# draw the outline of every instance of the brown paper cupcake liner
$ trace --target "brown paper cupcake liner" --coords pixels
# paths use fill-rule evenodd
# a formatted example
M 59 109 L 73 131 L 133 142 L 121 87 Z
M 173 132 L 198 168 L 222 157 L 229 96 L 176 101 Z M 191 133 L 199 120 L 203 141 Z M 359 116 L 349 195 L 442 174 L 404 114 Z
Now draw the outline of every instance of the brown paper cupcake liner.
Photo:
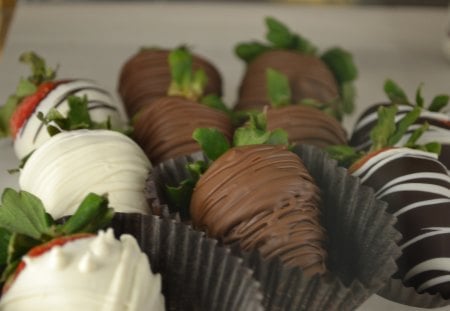
M 263 305 L 268 310 L 354 310 L 373 294 L 379 291 L 397 268 L 395 261 L 401 253 L 396 243 L 400 238 L 400 234 L 394 227 L 395 217 L 386 212 L 386 203 L 376 199 L 372 189 L 361 185 L 358 179 L 348 174 L 344 168 L 337 167 L 336 161 L 330 159 L 326 153 L 312 146 L 300 145 L 292 150 L 300 157 L 322 191 L 322 225 L 326 228 L 328 237 L 328 256 L 327 267 L 329 272 L 323 276 L 305 277 L 300 268 L 287 268 L 278 259 L 264 260 L 257 252 L 241 253 L 235 245 L 232 252 L 242 257 L 246 265 L 254 271 L 254 276 L 261 284 L 264 295 Z M 184 157 L 165 162 L 154 169 L 153 174 L 162 202 L 165 202 L 163 188 L 165 184 L 174 185 L 186 176 L 185 163 L 204 158 L 200 153 L 189 157 Z M 174 215 L 175 210 L 171 210 L 169 214 Z
M 216 241 L 205 237 L 203 233 L 194 230 L 188 226 L 172 220 L 151 216 L 117 213 L 114 217 L 112 224 L 116 235 L 127 233 L 135 236 L 141 248 L 148 255 L 153 273 L 160 273 L 162 277 L 162 289 L 165 299 L 167 310 L 216 310 L 220 311 L 233 310 L 243 311 L 252 310 L 258 311 L 263 310 L 261 303 L 262 297 L 259 284 L 252 277 L 252 271 L 242 264 L 242 259 L 232 256 L 228 248 L 220 247 Z

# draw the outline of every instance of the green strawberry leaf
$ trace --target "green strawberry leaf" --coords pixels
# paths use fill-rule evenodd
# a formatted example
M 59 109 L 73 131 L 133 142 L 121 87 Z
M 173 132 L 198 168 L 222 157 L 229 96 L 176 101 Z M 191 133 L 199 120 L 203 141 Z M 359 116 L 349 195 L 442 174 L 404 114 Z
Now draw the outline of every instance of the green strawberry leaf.
M 397 104 L 409 104 L 409 101 L 404 91 L 392 80 L 388 79 L 387 81 L 386 79 L 384 86 L 384 90 L 386 94 L 392 103 Z
M 252 42 L 248 43 L 241 43 L 235 46 L 235 54 L 242 60 L 248 63 L 260 55 L 267 51 L 271 50 L 272 48 L 261 43 L 256 42 Z
M 346 145 L 335 145 L 333 146 L 329 146 L 325 148 L 325 149 L 332 158 L 338 161 L 339 165 L 346 167 L 349 167 L 361 157 L 363 156 L 363 152 L 362 151 L 358 151 L 351 147 Z
M 263 144 L 270 139 L 270 132 L 265 131 L 263 130 L 252 128 L 242 127 L 235 130 L 233 141 L 235 146 L 253 145 L 258 144 Z
M 10 120 L 15 110 L 19 104 L 20 102 L 20 98 L 15 95 L 11 95 L 3 106 L 0 106 L 0 138 L 3 137 L 7 137 L 11 135 L 10 130 Z
M 53 80 L 55 79 L 57 70 L 47 67 L 46 63 L 44 59 L 34 52 L 30 51 L 31 52 L 26 52 L 20 55 L 19 60 L 21 62 L 30 65 L 32 73 L 32 75 L 27 79 L 31 82 L 36 86 L 44 82 Z
M 232 114 L 230 110 L 221 99 L 219 96 L 213 94 L 209 94 L 201 98 L 200 103 L 211 108 L 224 112 L 228 114 Z
M 9 242 L 11 237 L 11 233 L 7 230 L 3 228 L 0 228 L 0 267 L 5 265 L 7 264 L 8 252 Z
M 416 106 L 423 108 L 424 106 L 424 100 L 422 94 L 422 90 L 423 84 L 420 84 L 416 91 Z
M 47 232 L 52 222 L 51 216 L 46 213 L 41 201 L 36 197 L 30 193 L 22 191 L 17 192 L 12 189 L 8 188 L 4 190 L 1 200 L 0 213 L 0 228 L 3 228 L 15 233 L 24 234 L 36 239 L 38 239 Z
M 274 145 L 289 145 L 289 141 L 287 132 L 284 130 L 280 128 L 274 129 L 276 130 L 271 131 L 269 137 L 265 143 L 265 144 Z
M 449 101 L 449 95 L 438 95 L 434 97 L 429 107 L 428 106 L 428 110 L 434 112 L 438 112 L 448 105 Z
M 206 155 L 209 159 L 214 161 L 229 149 L 230 145 L 226 137 L 220 131 L 215 128 L 197 128 L 193 133 L 193 139 L 199 143 Z
M 440 143 L 436 142 L 430 142 L 424 145 L 424 151 L 437 154 L 439 156 L 441 152 L 442 148 L 442 145 Z
M 393 106 L 385 107 L 381 106 L 378 111 L 378 122 L 375 127 L 371 130 L 370 137 L 372 142 L 372 146 L 371 151 L 379 150 L 387 146 L 389 139 L 396 131 L 395 118 L 397 110 L 397 106 Z
M 74 214 L 61 226 L 60 230 L 64 235 L 68 235 L 76 233 L 87 232 L 87 233 L 92 232 L 93 233 L 100 229 L 103 229 L 106 224 L 110 223 L 114 213 L 113 209 L 108 207 L 108 200 L 106 196 L 107 195 L 101 196 L 91 193 L 89 193 L 82 202 Z
M 265 20 L 267 28 L 266 39 L 276 48 L 284 49 L 288 49 L 292 47 L 293 40 L 293 36 L 288 28 L 283 24 L 279 21 L 271 17 L 267 17 Z
M 31 95 L 37 91 L 37 85 L 28 80 L 23 78 L 21 78 L 18 85 L 17 86 L 15 95 L 18 97 L 23 98 L 27 96 Z
M 340 88 L 340 92 L 342 105 L 341 105 L 343 113 L 349 114 L 353 112 L 354 108 L 354 101 L 356 96 L 356 92 L 355 87 L 353 82 L 345 82 L 341 84 Z
M 168 94 L 170 96 L 181 96 L 193 100 L 199 99 L 203 95 L 204 89 L 207 83 L 207 77 L 203 70 L 198 70 L 194 72 L 193 65 L 192 55 L 186 47 L 179 47 L 179 48 L 172 50 L 169 55 L 169 62 L 171 73 L 171 83 L 169 87 Z
M 417 140 L 422 136 L 424 132 L 425 132 L 429 129 L 429 125 L 428 122 L 424 122 L 421 126 L 414 131 L 409 137 L 406 143 L 405 142 L 405 147 L 413 148 L 418 145 L 416 145 Z
M 340 48 L 331 48 L 322 54 L 321 58 L 327 65 L 333 73 L 339 85 L 340 85 L 346 82 L 352 81 L 356 79 L 358 75 L 357 69 L 354 63 L 352 55 L 348 52 Z
M 421 110 L 420 106 L 416 106 L 409 112 L 397 123 L 395 131 L 389 138 L 387 144 L 389 146 L 393 146 L 398 143 L 405 134 L 410 126 L 415 123 L 420 116 L 421 112 Z
M 280 72 L 269 67 L 266 71 L 266 80 L 267 85 L 268 97 L 271 103 L 271 106 L 276 108 L 281 107 L 287 106 L 291 104 L 291 90 L 287 76 Z
M 292 45 L 292 49 L 301 53 L 315 56 L 318 52 L 318 48 L 315 46 L 308 40 L 304 38 L 297 34 L 293 34 Z

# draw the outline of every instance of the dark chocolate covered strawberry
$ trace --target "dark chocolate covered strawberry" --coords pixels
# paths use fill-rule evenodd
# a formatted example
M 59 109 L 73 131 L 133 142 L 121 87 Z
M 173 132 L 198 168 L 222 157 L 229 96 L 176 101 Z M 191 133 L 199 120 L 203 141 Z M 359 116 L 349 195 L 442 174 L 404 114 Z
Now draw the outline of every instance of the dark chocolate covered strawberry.
M 344 113 L 350 113 L 353 108 L 354 92 L 353 81 L 357 75 L 357 71 L 350 54 L 339 48 L 331 48 L 320 55 L 316 47 L 304 38 L 291 32 L 286 26 L 273 18 L 268 17 L 266 21 L 268 31 L 266 37 L 269 43 L 252 42 L 237 44 L 235 51 L 239 58 L 246 62 L 247 66 L 239 90 L 239 97 L 235 109 L 240 110 L 261 109 L 270 103 L 266 97 L 267 89 L 265 82 L 265 75 L 268 68 L 275 69 L 287 76 L 292 90 L 292 97 L 295 102 L 300 102 L 304 100 L 314 100 L 327 105 L 333 110 L 335 114 L 340 116 Z
M 192 135 L 202 146 L 208 158 L 214 161 L 207 167 L 197 162 L 189 165 L 189 169 L 193 172 L 194 179 L 183 182 L 178 188 L 168 188 L 173 199 L 178 199 L 193 189 L 192 195 L 183 196 L 188 202 L 184 207 L 189 209 L 192 222 L 195 227 L 205 231 L 211 236 L 226 244 L 238 243 L 242 250 L 258 250 L 264 258 L 280 257 L 286 266 L 302 268 L 307 275 L 321 274 L 325 272 L 326 253 L 324 246 L 326 237 L 325 230 L 320 223 L 320 191 L 299 157 L 287 148 L 287 134 L 282 130 L 266 131 L 264 115 L 253 115 L 251 121 L 247 126 L 237 129 L 234 138 L 234 147 L 230 148 L 226 138 L 214 129 L 197 129 Z
M 292 94 L 287 77 L 278 71 L 269 68 L 267 71 L 267 82 L 268 96 L 271 106 L 267 108 L 266 112 L 268 129 L 272 130 L 277 128 L 281 128 L 285 130 L 291 143 L 297 143 L 314 145 L 322 148 L 331 145 L 347 144 L 346 131 L 335 117 L 332 116 L 333 110 L 323 104 L 314 100 L 304 101 L 300 103 L 293 102 Z
M 92 81 L 82 79 L 56 80 L 56 71 L 48 67 L 43 59 L 32 51 L 20 55 L 20 61 L 31 66 L 32 74 L 27 78 L 22 78 L 17 86 L 16 93 L 10 96 L 4 106 L 0 107 L 0 136 L 12 136 L 14 140 L 14 147 L 17 157 L 21 159 L 40 146 L 50 137 L 38 116 L 39 112 L 47 115 L 50 110 L 55 109 L 65 116 L 69 109 L 68 100 L 70 96 L 87 97 L 89 114 L 94 121 L 102 122 L 108 119 L 112 127 L 122 127 L 124 123 L 122 109 L 109 93 Z
M 396 124 L 405 115 L 416 107 L 420 107 L 420 115 L 417 119 L 408 129 L 397 145 L 401 145 L 407 141 L 413 131 L 427 122 L 429 128 L 423 133 L 417 143 L 422 144 L 434 141 L 439 142 L 442 147 L 439 159 L 449 170 L 450 166 L 450 118 L 448 114 L 440 112 L 448 105 L 449 100 L 449 96 L 443 94 L 435 96 L 429 105 L 425 105 L 425 102 L 421 94 L 421 86 L 417 89 L 416 96 L 416 103 L 412 103 L 408 98 L 403 90 L 392 80 L 387 80 L 384 85 L 384 89 L 389 99 L 388 102 L 373 105 L 363 112 L 355 124 L 353 132 L 349 144 L 359 150 L 368 150 L 370 147 L 370 132 L 376 124 L 377 120 L 377 109 L 381 106 L 387 107 L 394 105 L 398 105 L 396 117 Z
M 192 153 L 201 150 L 192 137 L 192 132 L 198 127 L 211 127 L 219 129 L 231 140 L 233 129 L 229 113 L 226 107 L 216 95 L 203 96 L 207 78 L 205 72 L 201 70 L 194 71 L 191 53 L 183 47 L 169 53 L 169 60 L 172 77 L 171 85 L 166 91 L 166 95 L 158 98 L 149 105 L 143 106 L 133 119 L 134 138 L 145 152 L 151 161 L 155 164 L 171 158 Z
M 422 108 L 417 106 L 398 119 L 398 113 L 397 104 L 385 107 L 381 106 L 378 110 L 377 116 L 378 120 L 370 135 L 371 141 L 371 147 L 368 152 L 356 151 L 349 147 L 334 147 L 329 149 L 333 155 L 348 167 L 350 173 L 360 178 L 362 183 L 375 189 L 377 198 L 387 202 L 389 211 L 397 217 L 398 222 L 396 226 L 403 236 L 399 244 L 403 254 L 398 261 L 398 271 L 393 277 L 402 279 L 406 286 L 414 286 L 418 293 L 427 292 L 433 294 L 439 293 L 448 299 L 450 295 L 450 236 L 450 178 L 445 167 L 437 158 L 441 146 L 437 143 L 431 142 L 421 145 L 417 143 L 421 134 L 427 130 L 426 123 L 415 129 L 409 136 L 403 147 L 395 147 L 421 115 Z
M 155 99 L 166 96 L 172 80 L 170 65 L 168 60 L 171 50 L 167 49 L 151 48 L 143 48 L 129 59 L 122 67 L 118 84 L 118 91 L 124 103 L 129 116 L 131 117 L 138 112 L 140 108 L 154 101 Z M 207 77 L 204 93 L 209 94 L 222 95 L 222 82 L 220 74 L 218 70 L 212 63 L 201 56 L 192 54 L 192 67 L 196 70 L 202 69 Z

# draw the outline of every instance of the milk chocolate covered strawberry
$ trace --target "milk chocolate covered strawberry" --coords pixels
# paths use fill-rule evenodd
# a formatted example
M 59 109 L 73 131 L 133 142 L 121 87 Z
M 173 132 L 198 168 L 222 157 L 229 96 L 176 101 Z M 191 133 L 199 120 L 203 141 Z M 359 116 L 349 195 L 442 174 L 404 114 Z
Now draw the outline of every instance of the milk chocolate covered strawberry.
M 319 147 L 325 147 L 330 145 L 343 144 L 347 144 L 346 134 L 345 130 L 333 115 L 333 110 L 326 105 L 314 100 L 304 101 L 297 103 L 293 101 L 291 87 L 290 89 L 288 78 L 280 72 L 270 68 L 266 71 L 268 95 L 271 105 L 266 111 L 267 119 L 267 124 L 269 131 L 280 127 L 287 132 L 290 143 L 295 143 L 310 144 Z
M 22 78 L 19 83 L 15 94 L 10 96 L 7 102 L 0 110 L 0 136 L 12 136 L 14 140 L 14 148 L 18 158 L 22 159 L 50 138 L 46 129 L 38 117 L 38 113 L 47 114 L 50 110 L 55 109 L 65 116 L 69 109 L 68 100 L 70 96 L 86 97 L 90 116 L 94 121 L 102 122 L 108 119 L 112 127 L 122 127 L 124 123 L 121 107 L 107 91 L 92 81 L 83 79 L 56 80 L 56 71 L 48 67 L 43 59 L 32 51 L 21 55 L 20 61 L 30 65 L 33 73 L 26 79 Z
M 231 140 L 233 128 L 228 110 L 218 97 L 214 95 L 204 96 L 205 87 L 207 82 L 207 76 L 203 70 L 194 70 L 191 53 L 186 48 L 179 48 L 169 53 L 169 60 L 171 71 L 172 81 L 166 95 L 155 100 L 150 104 L 142 107 L 133 119 L 134 132 L 133 137 L 143 149 L 151 161 L 155 164 L 171 158 L 192 153 L 199 150 L 198 144 L 192 139 L 192 132 L 199 127 L 213 127 L 219 129 Z
M 417 292 L 440 293 L 446 298 L 450 298 L 450 252 L 447 246 L 450 242 L 450 178 L 445 167 L 437 158 L 440 148 L 439 144 L 432 142 L 421 145 L 417 143 L 421 134 L 427 130 L 428 125 L 424 124 L 412 131 L 403 147 L 395 147 L 411 126 L 416 123 L 421 114 L 421 107 L 415 107 L 397 121 L 397 105 L 385 107 L 381 106 L 378 110 L 378 122 L 371 132 L 371 146 L 369 152 L 355 151 L 348 147 L 334 147 L 329 149 L 335 157 L 348 165 L 350 173 L 360 178 L 362 183 L 372 187 L 376 192 L 378 198 L 388 203 L 388 210 L 398 218 L 397 227 L 403 236 L 399 244 L 403 254 L 398 261 L 398 271 L 393 278 L 401 278 L 406 286 L 414 286 Z
M 149 104 L 159 97 L 165 97 L 172 80 L 171 73 L 170 64 L 168 60 L 171 50 L 167 49 L 153 48 L 143 48 L 130 58 L 122 67 L 118 84 L 118 91 L 124 103 L 129 116 L 132 117 L 144 106 Z M 192 54 L 192 67 L 196 70 L 202 69 L 207 77 L 207 82 L 204 89 L 205 94 L 211 94 L 222 95 L 222 80 L 218 69 L 209 61 L 202 56 Z
M 267 97 L 266 99 L 267 89 L 265 82 L 266 69 L 271 68 L 281 72 L 288 77 L 289 83 L 292 90 L 292 97 L 295 102 L 300 102 L 304 100 L 314 100 L 327 105 L 333 110 L 335 114 L 340 116 L 344 113 L 350 113 L 353 108 L 353 102 L 355 93 L 353 83 L 357 76 L 357 71 L 350 54 L 342 49 L 338 48 L 332 48 L 319 55 L 317 48 L 307 40 L 299 35 L 291 32 L 284 24 L 270 17 L 265 19 L 268 30 L 266 37 L 269 43 L 251 42 L 238 44 L 235 50 L 236 54 L 247 64 L 244 76 L 240 85 L 238 101 L 235 108 L 239 110 L 260 109 L 269 104 Z
M 189 168 L 198 173 L 191 182 L 185 181 L 178 189 L 170 188 L 171 195 L 176 198 L 182 197 L 190 187 L 194 187 L 192 197 L 186 196 L 193 225 L 226 244 L 237 243 L 244 250 L 259 250 L 264 258 L 280 257 L 287 266 L 301 267 L 307 275 L 321 274 L 325 272 L 326 251 L 324 250 L 325 230 L 320 224 L 320 190 L 298 156 L 287 149 L 287 134 L 281 130 L 265 131 L 265 119 L 263 115 L 252 116 L 252 121 L 248 125 L 237 130 L 234 137 L 234 147 L 230 148 L 226 139 L 216 129 L 197 129 L 193 136 L 202 146 L 209 159 L 214 160 L 209 168 L 193 162 Z

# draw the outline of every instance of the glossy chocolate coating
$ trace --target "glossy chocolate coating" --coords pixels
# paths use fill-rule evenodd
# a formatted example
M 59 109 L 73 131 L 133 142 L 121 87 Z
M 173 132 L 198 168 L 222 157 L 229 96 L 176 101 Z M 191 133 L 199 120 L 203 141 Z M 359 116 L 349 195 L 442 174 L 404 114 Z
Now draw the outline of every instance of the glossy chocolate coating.
M 171 74 L 168 59 L 170 51 L 168 50 L 149 49 L 151 50 L 143 50 L 132 56 L 122 67 L 118 84 L 118 91 L 123 101 L 129 116 L 132 117 L 143 105 L 147 105 L 157 98 L 166 96 L 171 80 Z M 209 94 L 222 95 L 222 80 L 218 69 L 211 63 L 202 57 L 193 54 L 193 70 L 203 69 L 208 79 L 205 89 L 205 95 Z
M 267 111 L 267 123 L 269 131 L 280 127 L 288 133 L 290 143 L 300 143 L 313 145 L 322 148 L 332 145 L 336 145 L 347 144 L 346 134 L 345 130 L 339 122 L 334 118 L 315 108 L 298 105 L 294 105 L 278 108 L 269 108 Z
M 286 50 L 275 50 L 264 53 L 249 63 L 239 89 L 239 98 L 235 108 L 237 110 L 260 109 L 270 104 L 267 94 L 266 79 L 266 72 L 268 68 L 272 68 L 286 75 L 290 83 L 292 95 L 292 102 L 297 103 L 303 99 L 314 99 L 323 103 L 330 103 L 339 97 L 339 93 L 338 86 L 333 74 L 328 68 L 325 63 L 316 57 Z
M 373 187 L 378 198 L 388 203 L 388 210 L 397 217 L 398 222 L 396 226 L 403 236 L 399 244 L 403 253 L 398 262 L 399 269 L 396 275 L 404 280 L 405 284 L 415 287 L 418 292 L 426 291 L 430 293 L 440 292 L 445 297 L 450 298 L 450 178 L 444 165 L 430 154 L 423 152 L 406 148 L 395 148 L 382 151 L 355 171 L 354 175 L 359 176 L 364 184 Z
M 133 123 L 134 130 L 133 137 L 142 148 L 153 164 L 159 163 L 165 160 L 183 155 L 187 155 L 201 150 L 197 142 L 193 140 L 192 135 L 196 128 L 205 127 L 211 127 L 216 128 L 223 133 L 230 141 L 233 134 L 233 130 L 230 119 L 226 113 L 186 99 L 181 97 L 163 97 L 154 101 L 151 105 L 145 105 L 137 115 Z
M 325 231 L 320 224 L 320 190 L 298 156 L 281 146 L 254 145 L 233 148 L 217 159 L 200 179 L 195 188 L 191 202 L 191 215 L 194 226 L 206 231 L 210 236 L 217 238 L 226 244 L 237 242 L 243 250 L 258 249 L 265 258 L 279 256 L 286 265 L 301 267 L 307 275 L 321 274 L 325 272 L 326 252 L 323 247 L 326 236 Z
M 413 131 L 419 126 L 426 122 L 430 125 L 428 129 L 416 143 L 422 144 L 434 141 L 441 143 L 441 152 L 438 159 L 450 170 L 450 117 L 444 113 L 432 112 L 423 109 L 420 116 L 417 120 L 409 129 L 398 145 L 402 145 Z M 393 105 L 390 103 L 379 103 L 370 107 L 362 113 L 355 124 L 354 130 L 351 136 L 349 144 L 359 150 L 364 150 L 366 151 L 370 149 L 370 133 L 378 120 L 377 113 L 378 109 L 382 106 L 387 107 Z M 408 105 L 399 105 L 396 117 L 397 122 L 405 115 L 413 109 L 413 107 Z

